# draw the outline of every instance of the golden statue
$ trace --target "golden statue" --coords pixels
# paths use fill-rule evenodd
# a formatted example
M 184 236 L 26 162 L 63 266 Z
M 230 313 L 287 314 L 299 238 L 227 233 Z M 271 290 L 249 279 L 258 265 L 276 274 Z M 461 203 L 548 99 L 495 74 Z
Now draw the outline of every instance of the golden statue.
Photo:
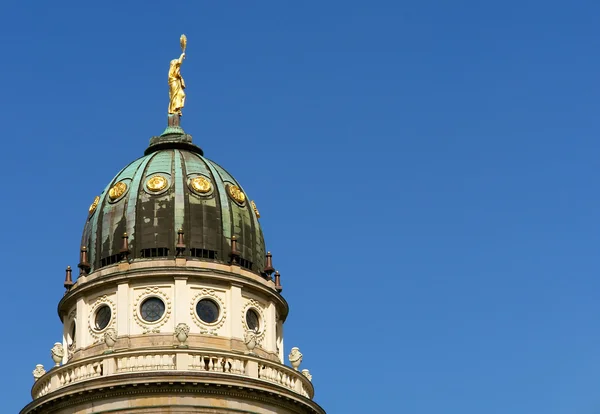
M 186 86 L 183 77 L 181 76 L 180 69 L 182 63 L 185 58 L 185 51 L 187 40 L 186 36 L 182 34 L 180 41 L 182 49 L 182 53 L 179 58 L 171 60 L 168 76 L 169 88 L 169 93 L 170 99 L 168 113 L 171 114 L 175 114 L 182 115 L 181 109 L 185 106 L 185 94 L 184 90 Z

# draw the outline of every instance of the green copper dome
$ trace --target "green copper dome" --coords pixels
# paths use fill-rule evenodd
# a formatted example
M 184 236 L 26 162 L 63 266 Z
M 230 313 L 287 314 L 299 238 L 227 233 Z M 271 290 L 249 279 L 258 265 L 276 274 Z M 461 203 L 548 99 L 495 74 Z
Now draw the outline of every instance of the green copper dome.
M 263 236 L 254 207 L 240 185 L 230 174 L 217 164 L 203 157 L 201 150 L 193 145 L 189 135 L 166 134 L 153 138 L 145 156 L 130 163 L 113 178 L 92 206 L 83 232 L 82 245 L 87 248 L 89 265 L 92 271 L 115 263 L 121 260 L 125 242 L 129 251 L 129 260 L 147 260 L 172 258 L 179 254 L 190 259 L 229 263 L 232 250 L 232 236 L 236 237 L 240 265 L 260 275 L 265 269 L 265 249 Z M 186 250 L 180 249 L 182 240 Z

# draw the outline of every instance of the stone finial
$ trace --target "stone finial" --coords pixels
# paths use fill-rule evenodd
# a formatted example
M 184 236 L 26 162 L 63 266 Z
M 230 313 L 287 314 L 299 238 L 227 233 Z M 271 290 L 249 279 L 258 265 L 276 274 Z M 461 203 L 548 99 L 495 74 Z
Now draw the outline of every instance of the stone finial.
M 179 323 L 175 328 L 174 335 L 175 337 L 179 342 L 178 348 L 187 348 L 188 346 L 184 344 L 187 340 L 189 335 L 190 329 L 188 325 L 184 323 Z
M 63 359 L 64 355 L 64 349 L 62 344 L 58 342 L 57 343 L 56 342 L 51 350 L 51 356 L 55 364 L 55 367 L 58 367 Z
M 232 265 L 238 265 L 239 263 L 240 253 L 237 249 L 237 236 L 233 235 L 231 238 L 231 250 L 230 254 L 231 262 Z
M 114 328 L 110 328 L 105 331 L 103 339 L 108 349 L 104 352 L 106 353 L 110 353 L 114 352 L 114 347 L 116 343 L 117 339 L 117 333 L 115 329 Z
M 281 292 L 283 289 L 281 285 L 280 275 L 279 271 L 276 271 L 275 274 L 275 287 L 278 292 Z
M 121 260 L 126 261 L 128 261 L 128 257 L 130 253 L 129 244 L 128 240 L 129 238 L 128 234 L 125 232 L 122 237 L 122 246 L 119 252 L 121 256 Z
M 298 347 L 293 347 L 291 350 L 290 354 L 288 356 L 289 361 L 293 368 L 297 371 L 302 361 L 303 356 Z
M 42 364 L 37 364 L 35 368 L 32 373 L 34 378 L 34 381 L 36 381 L 43 376 L 46 372 Z
M 312 381 L 312 375 L 311 375 L 309 370 L 308 369 L 304 369 L 300 372 L 310 381 Z
M 66 291 L 69 291 L 74 284 L 72 278 L 72 271 L 71 266 L 67 266 L 66 270 L 66 274 L 64 284 Z
M 88 261 L 88 256 L 87 247 L 83 246 L 82 245 L 80 252 L 80 264 L 79 262 L 78 267 L 80 270 L 80 275 L 84 276 L 88 274 L 91 267 Z
M 245 333 L 244 338 L 244 342 L 248 350 L 247 353 L 249 354 L 253 354 L 254 347 L 255 348 L 258 344 L 258 329 L 253 329 L 255 330 L 247 330 Z
M 267 276 L 267 280 L 271 280 L 271 275 L 275 270 L 272 265 L 272 255 L 270 251 L 266 253 L 266 265 L 264 271 L 264 272 Z
M 184 232 L 182 228 L 180 228 L 177 232 L 178 238 L 177 236 L 176 253 L 178 257 L 179 257 L 183 256 L 186 246 L 184 242 Z

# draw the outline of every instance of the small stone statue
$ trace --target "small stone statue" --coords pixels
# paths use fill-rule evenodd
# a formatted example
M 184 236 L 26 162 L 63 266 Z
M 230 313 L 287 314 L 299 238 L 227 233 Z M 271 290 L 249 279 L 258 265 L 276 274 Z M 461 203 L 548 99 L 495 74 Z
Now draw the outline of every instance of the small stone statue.
M 179 341 L 179 348 L 187 348 L 188 346 L 184 344 L 188 338 L 190 330 L 189 326 L 187 324 L 183 323 L 179 323 L 175 328 L 174 334 L 175 338 Z
M 258 329 L 255 328 L 254 330 L 247 330 L 245 333 L 244 338 L 244 342 L 248 350 L 248 352 L 246 353 L 253 354 L 253 353 L 254 348 L 258 345 Z
M 104 334 L 104 341 L 108 348 L 108 350 L 104 352 L 106 353 L 110 353 L 114 352 L 114 347 L 116 343 L 117 339 L 117 333 L 115 329 L 113 328 L 108 328 Z
M 288 358 L 292 366 L 297 371 L 302 361 L 303 356 L 298 347 L 293 347 L 291 350 L 290 355 L 289 353 Z
M 310 381 L 312 381 L 312 375 L 311 375 L 309 370 L 308 369 L 304 369 L 301 371 L 304 376 Z
M 57 343 L 56 342 L 51 350 L 51 354 L 52 358 L 55 363 L 55 367 L 61 366 L 60 365 L 60 364 L 64 356 L 64 349 L 62 344 L 58 342 Z
M 46 372 L 42 364 L 37 364 L 35 368 L 32 373 L 33 373 L 34 381 L 36 381 L 43 376 Z

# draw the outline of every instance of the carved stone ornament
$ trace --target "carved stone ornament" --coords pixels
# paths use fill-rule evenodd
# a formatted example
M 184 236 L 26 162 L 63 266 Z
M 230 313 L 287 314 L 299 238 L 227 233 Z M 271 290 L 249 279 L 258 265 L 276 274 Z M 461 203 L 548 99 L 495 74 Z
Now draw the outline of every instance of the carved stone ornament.
M 74 342 L 67 346 L 67 358 L 68 360 L 72 359 L 76 348 L 76 343 L 74 340 Z
M 126 192 L 128 187 L 126 183 L 122 181 L 120 181 L 110 188 L 109 193 L 109 197 L 111 201 L 115 201 L 121 198 Z
M 185 343 L 187 340 L 189 335 L 190 329 L 188 325 L 184 323 L 179 323 L 175 328 L 174 334 L 175 338 L 179 341 L 179 348 L 187 348 L 187 344 L 186 346 Z
M 57 343 L 56 342 L 51 350 L 51 356 L 54 362 L 56 367 L 60 366 L 60 364 L 64 356 L 64 349 L 62 344 L 58 342 Z
M 151 192 L 156 193 L 160 192 L 164 190 L 168 187 L 169 183 L 167 179 L 164 176 L 160 175 L 155 175 L 151 177 L 146 181 L 146 188 Z
M 43 376 L 46 372 L 42 364 L 37 364 L 35 368 L 32 373 L 34 378 L 34 381 L 36 381 Z
M 248 353 L 253 354 L 253 351 L 255 347 L 259 344 L 258 331 L 259 330 L 246 330 L 244 337 L 244 342 L 248 350 Z
M 311 375 L 309 370 L 308 369 L 304 369 L 300 372 L 310 381 L 312 381 L 312 375 Z
M 190 304 L 190 314 L 194 322 L 200 329 L 200 333 L 213 335 L 217 335 L 219 330 L 225 322 L 227 314 L 227 309 L 224 301 L 214 289 L 204 288 L 194 295 Z M 209 323 L 202 321 L 196 313 L 196 304 L 203 299 L 210 299 L 217 303 L 219 307 L 219 317 L 215 322 Z
M 104 342 L 108 348 L 107 353 L 111 353 L 114 352 L 114 347 L 116 343 L 117 339 L 117 333 L 116 329 L 112 328 L 108 328 L 104 333 Z
M 95 343 L 103 342 L 104 338 L 103 334 L 105 329 L 109 328 L 115 325 L 117 316 L 117 309 L 115 304 L 107 295 L 103 295 L 103 296 L 97 299 L 91 307 L 88 316 L 88 330 L 93 338 Z M 104 330 L 99 330 L 101 331 L 95 329 L 95 321 L 96 311 L 101 305 L 106 305 L 110 307 L 111 311 L 111 319 L 109 323 Z
M 203 176 L 198 176 L 189 180 L 188 187 L 194 192 L 201 195 L 205 195 L 211 192 L 212 186 L 210 180 Z
M 290 354 L 288 356 L 289 361 L 293 368 L 297 371 L 302 361 L 303 356 L 298 347 L 293 347 L 291 350 Z
M 92 214 L 96 209 L 99 203 L 100 199 L 100 197 L 98 196 L 96 196 L 92 204 L 90 205 L 89 210 L 89 214 Z
M 261 329 L 257 333 L 257 343 L 260 344 L 265 336 L 266 328 L 266 324 L 263 322 L 266 320 L 262 305 L 257 301 L 253 299 L 249 299 L 245 304 L 242 309 L 241 318 L 243 326 L 245 331 L 251 330 L 247 324 L 246 315 L 248 310 L 252 309 L 259 314 L 260 322 Z
M 171 301 L 168 295 L 158 287 L 147 287 L 142 293 L 138 295 L 133 305 L 133 316 L 135 321 L 143 330 L 143 334 L 154 333 L 160 333 L 160 329 L 170 318 L 172 311 L 172 306 Z M 140 311 L 140 304 L 150 297 L 156 297 L 162 300 L 165 306 L 165 310 L 161 318 L 154 322 L 149 322 L 142 319 Z
M 227 187 L 227 191 L 230 197 L 237 203 L 241 205 L 245 202 L 246 198 L 245 194 L 244 194 L 238 186 L 232 184 L 228 184 Z

